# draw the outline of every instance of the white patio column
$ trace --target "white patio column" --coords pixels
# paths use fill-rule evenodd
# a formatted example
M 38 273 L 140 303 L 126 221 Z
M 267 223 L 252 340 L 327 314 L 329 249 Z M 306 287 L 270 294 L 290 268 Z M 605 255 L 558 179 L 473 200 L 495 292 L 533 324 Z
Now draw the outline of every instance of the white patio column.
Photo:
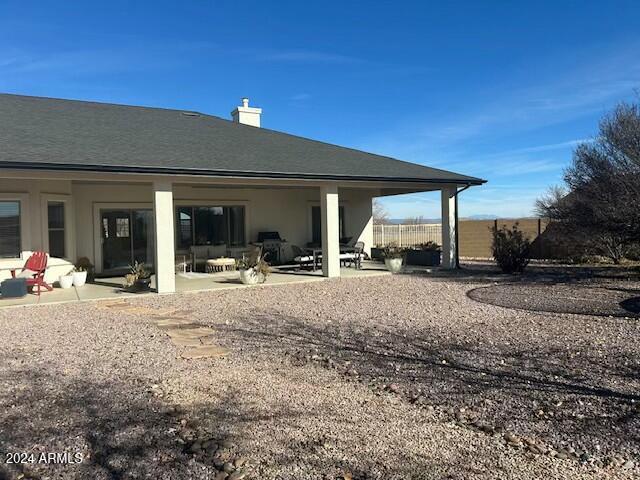
M 457 268 L 456 249 L 457 233 L 455 230 L 456 206 L 455 195 L 457 190 L 455 186 L 454 187 L 442 188 L 441 193 L 442 221 L 442 264 L 444 268 L 449 269 Z
M 170 293 L 175 292 L 175 259 L 173 198 L 172 185 L 171 181 L 159 181 L 153 183 L 153 190 L 155 249 L 156 288 L 158 293 Z
M 339 204 L 338 189 L 337 185 L 322 186 L 320 190 L 321 200 L 322 244 L 322 264 L 323 276 L 328 277 L 340 277 L 340 267 L 339 230 Z

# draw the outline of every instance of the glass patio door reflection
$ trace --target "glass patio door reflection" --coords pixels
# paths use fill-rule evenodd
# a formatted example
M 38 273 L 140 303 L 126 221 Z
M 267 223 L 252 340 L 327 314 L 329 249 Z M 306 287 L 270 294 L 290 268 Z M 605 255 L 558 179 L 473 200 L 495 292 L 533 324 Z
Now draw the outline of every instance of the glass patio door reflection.
M 148 267 L 153 268 L 154 247 L 153 242 L 153 222 L 152 209 L 116 209 L 112 210 L 101 210 L 102 251 L 103 267 L 103 273 L 122 273 L 128 270 L 130 266 L 137 262 L 145 263 Z

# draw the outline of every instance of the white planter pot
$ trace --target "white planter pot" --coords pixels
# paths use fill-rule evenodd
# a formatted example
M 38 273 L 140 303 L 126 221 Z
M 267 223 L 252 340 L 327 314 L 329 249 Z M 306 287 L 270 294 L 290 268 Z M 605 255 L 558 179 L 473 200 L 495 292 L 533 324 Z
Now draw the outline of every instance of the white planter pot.
M 59 277 L 59 281 L 60 287 L 64 289 L 68 289 L 72 287 L 73 285 L 73 275 L 64 275 Z
M 257 273 L 253 267 L 249 269 L 243 269 L 239 270 L 241 282 L 246 285 L 254 285 L 258 283 L 262 283 L 266 280 L 263 274 Z
M 86 282 L 87 276 L 87 271 L 83 271 L 81 272 L 73 272 L 72 276 L 73 278 L 73 284 L 75 287 L 79 287 L 83 286 Z
M 392 273 L 399 273 L 402 269 L 403 262 L 403 258 L 386 258 L 385 261 L 385 265 L 388 270 Z

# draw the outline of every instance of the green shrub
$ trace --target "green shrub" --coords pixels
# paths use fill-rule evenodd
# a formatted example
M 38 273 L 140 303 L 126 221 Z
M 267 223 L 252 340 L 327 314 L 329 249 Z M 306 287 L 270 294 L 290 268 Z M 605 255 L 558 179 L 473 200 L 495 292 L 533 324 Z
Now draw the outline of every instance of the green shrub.
M 531 243 L 518 227 L 518 222 L 510 229 L 504 225 L 498 229 L 494 227 L 492 229 L 493 236 L 492 249 L 492 253 L 495 260 L 500 269 L 505 273 L 522 273 L 530 261 Z

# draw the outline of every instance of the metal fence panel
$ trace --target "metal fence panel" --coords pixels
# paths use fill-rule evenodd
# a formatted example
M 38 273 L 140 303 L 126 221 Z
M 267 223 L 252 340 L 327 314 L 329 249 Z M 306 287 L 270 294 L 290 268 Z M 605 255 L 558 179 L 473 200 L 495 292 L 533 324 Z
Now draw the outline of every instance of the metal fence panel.
M 385 225 L 376 223 L 373 227 L 374 245 L 382 247 L 392 244 L 402 247 L 408 247 L 413 246 L 431 241 L 441 245 L 442 243 L 442 229 L 440 224 L 415 224 L 411 225 L 393 224 Z

